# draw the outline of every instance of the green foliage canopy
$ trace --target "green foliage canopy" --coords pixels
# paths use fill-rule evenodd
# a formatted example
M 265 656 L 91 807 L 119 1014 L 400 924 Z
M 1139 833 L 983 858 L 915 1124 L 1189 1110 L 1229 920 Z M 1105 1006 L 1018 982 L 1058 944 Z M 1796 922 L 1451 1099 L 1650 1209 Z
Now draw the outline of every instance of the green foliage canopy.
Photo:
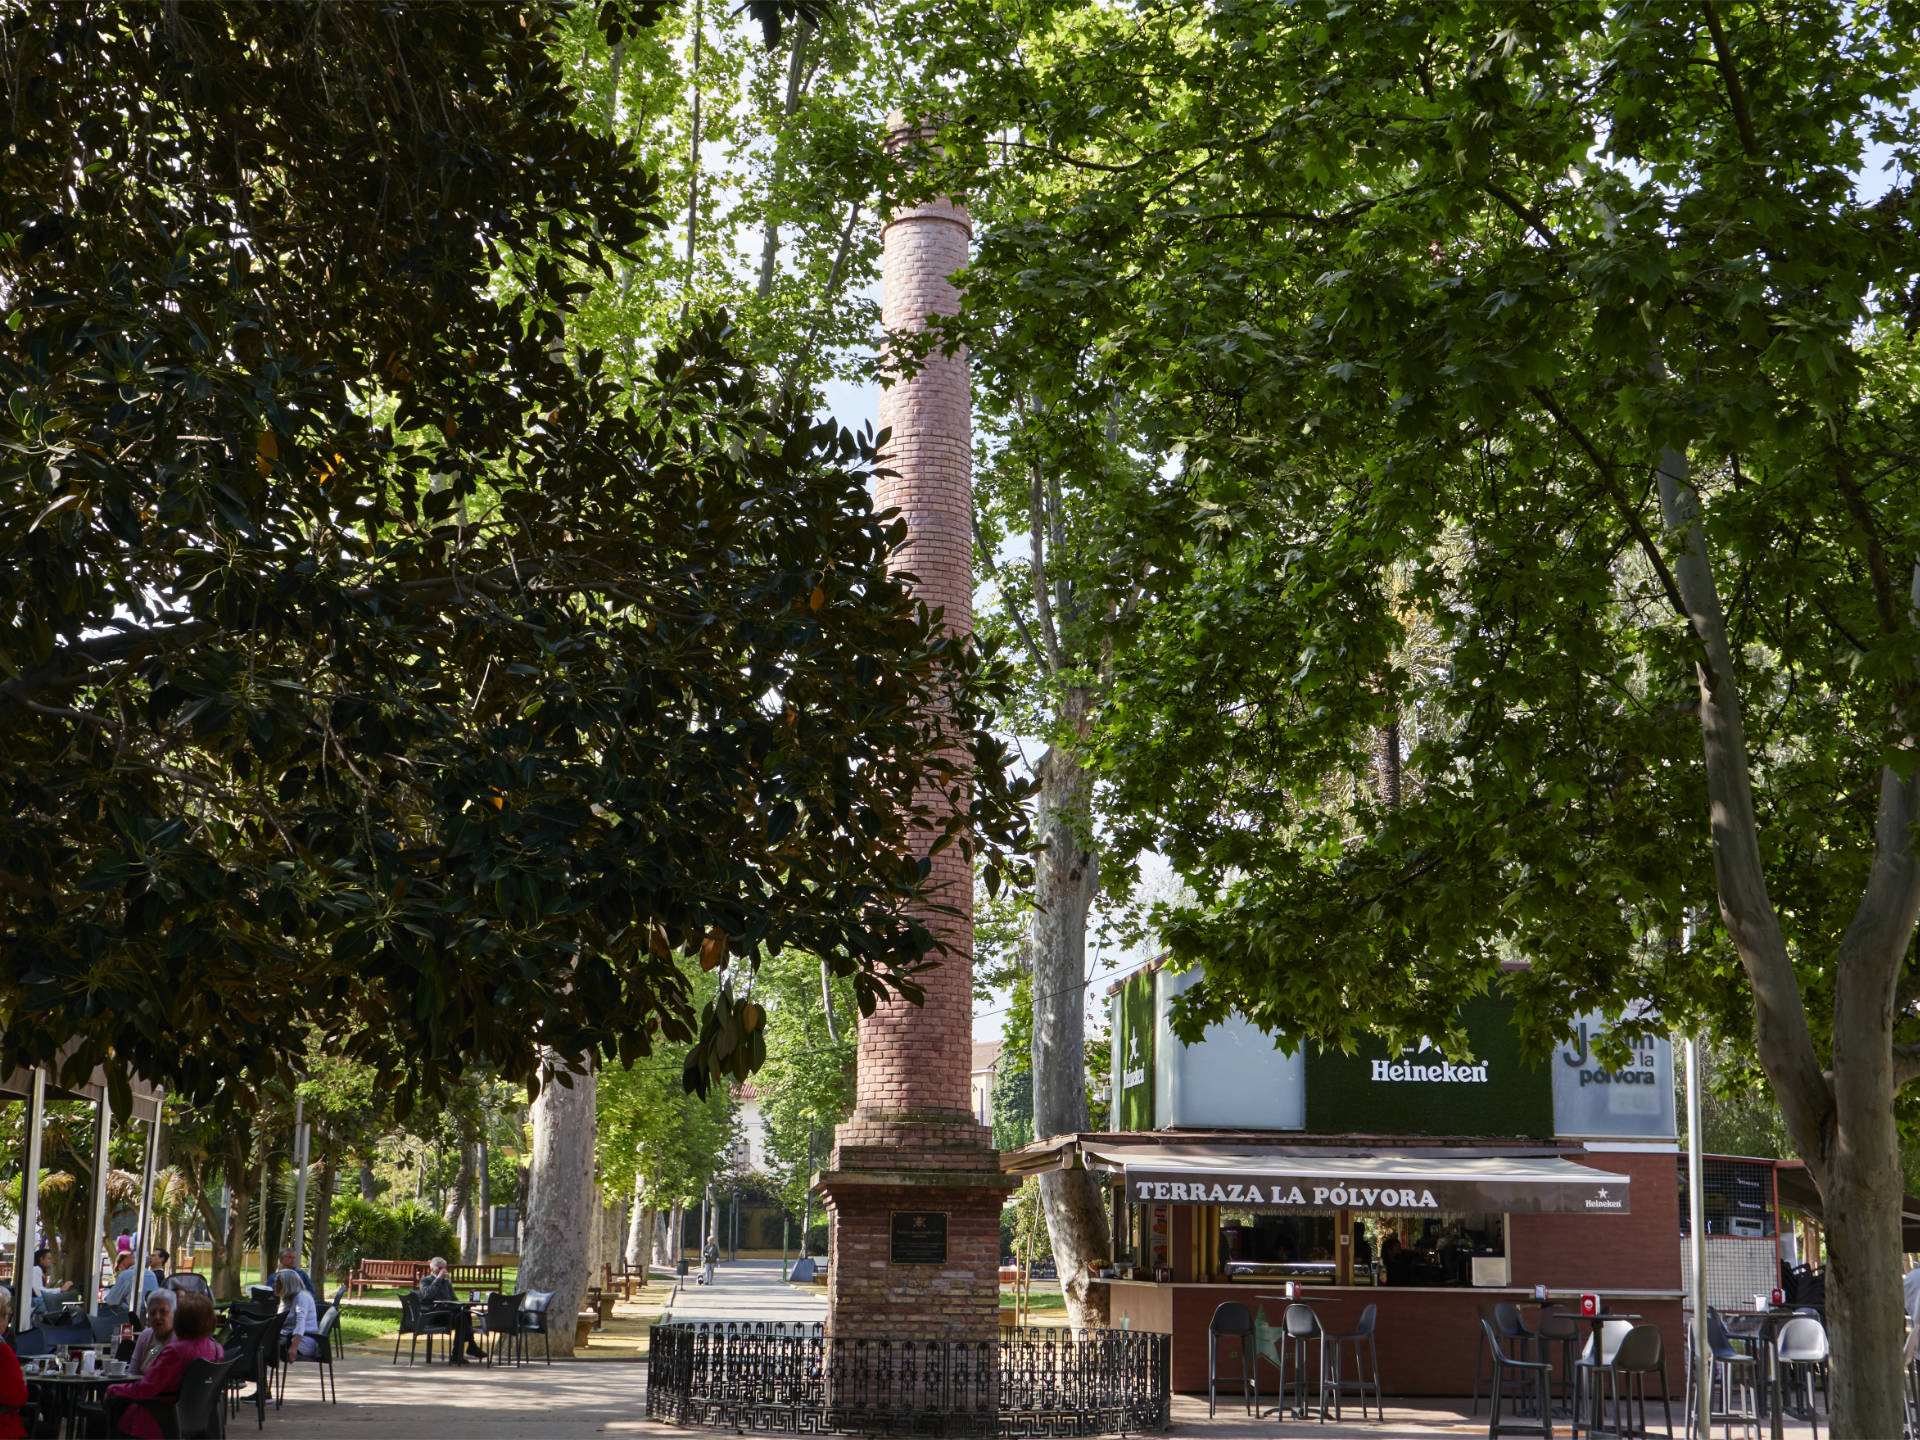
M 402 1106 L 473 1064 L 528 1080 L 539 1045 L 630 1060 L 697 1032 L 680 958 L 748 969 L 770 948 L 804 944 L 852 980 L 860 1006 L 911 983 L 931 939 L 906 913 L 924 878 L 915 843 L 998 846 L 1018 832 L 1017 793 L 980 708 L 984 672 L 885 568 L 900 531 L 866 499 L 872 445 L 764 403 L 721 318 L 694 325 L 630 388 L 607 378 L 600 353 L 565 343 L 585 272 L 603 276 L 657 225 L 655 184 L 626 148 L 582 126 L 555 56 L 552 7 L 149 4 L 6 8 L 0 15 L 11 144 L 0 158 L 0 553 L 0 916 L 6 1063 L 49 1061 L 71 1038 L 70 1069 L 109 1061 L 213 1104 L 288 1066 L 309 1038 L 372 1068 Z M 695 1081 L 740 1066 L 740 999 L 722 984 L 696 1047 Z M 915 793 L 955 786 L 963 763 L 973 776 L 951 822 L 930 817 Z

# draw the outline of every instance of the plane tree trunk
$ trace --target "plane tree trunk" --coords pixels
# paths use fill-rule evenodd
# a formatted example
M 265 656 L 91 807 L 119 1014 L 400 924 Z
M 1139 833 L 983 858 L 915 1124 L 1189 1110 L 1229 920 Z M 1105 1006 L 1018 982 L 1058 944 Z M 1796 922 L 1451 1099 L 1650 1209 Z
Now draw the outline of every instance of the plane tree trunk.
M 1086 933 L 1089 910 L 1099 888 L 1098 859 L 1082 838 L 1090 819 L 1091 777 L 1070 752 L 1055 745 L 1040 760 L 1035 832 L 1044 848 L 1037 861 L 1035 907 L 1029 934 L 1033 998 L 1032 1069 L 1035 1140 L 1084 1131 L 1088 1125 L 1085 1052 Z M 1040 1176 L 1042 1204 L 1072 1326 L 1103 1326 L 1108 1318 L 1089 1282 L 1088 1265 L 1105 1263 L 1110 1256 L 1110 1238 L 1101 1188 L 1090 1171 L 1053 1171 Z M 1086 712 L 1085 691 L 1073 691 L 1068 698 L 1073 719 Z
M 542 1054 L 546 1078 L 533 1104 L 533 1150 L 529 1171 L 529 1194 L 519 1272 L 519 1288 L 552 1292 L 549 1321 L 553 1354 L 570 1356 L 574 1349 L 574 1323 L 589 1285 L 595 1204 L 594 1155 L 596 1132 L 596 1080 L 592 1071 L 572 1074 L 568 1085 L 554 1072 L 561 1063 L 549 1052 Z
M 1904 778 L 1890 766 L 1881 771 L 1873 858 L 1862 899 L 1838 947 L 1834 976 L 1831 1073 L 1827 1072 L 1813 1043 L 1791 950 L 1770 897 L 1757 825 L 1738 680 L 1686 455 L 1664 449 L 1656 473 L 1664 522 L 1679 543 L 1671 575 L 1698 650 L 1698 695 L 1720 916 L 1747 974 L 1754 999 L 1756 1047 L 1795 1146 L 1821 1189 L 1827 1219 L 1828 1305 L 1832 1343 L 1832 1430 L 1835 1435 L 1894 1436 L 1903 1430 L 1902 1295 L 1898 1265 L 1902 1180 L 1893 1108 L 1900 1086 L 1920 1073 L 1920 1047 L 1893 1045 L 1898 979 L 1920 912 L 1920 859 L 1913 851 L 1913 828 L 1920 815 L 1920 770 Z M 1920 609 L 1920 570 L 1916 567 L 1910 604 Z M 1913 716 L 1904 723 L 1912 743 Z

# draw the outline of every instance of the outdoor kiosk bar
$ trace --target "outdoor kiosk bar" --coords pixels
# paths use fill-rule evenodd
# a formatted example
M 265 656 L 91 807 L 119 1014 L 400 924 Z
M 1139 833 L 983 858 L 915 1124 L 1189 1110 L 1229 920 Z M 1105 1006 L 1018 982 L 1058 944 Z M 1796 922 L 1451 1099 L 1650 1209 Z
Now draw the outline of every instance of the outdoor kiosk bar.
M 1353 1330 L 1368 1303 L 1377 1306 L 1376 1341 L 1384 1390 L 1403 1395 L 1467 1395 L 1474 1386 L 1482 1310 L 1509 1300 L 1534 1324 L 1540 1291 L 1577 1312 L 1580 1294 L 1597 1292 L 1606 1308 L 1658 1326 L 1666 1338 L 1670 1384 L 1683 1384 L 1683 1326 L 1671 1047 L 1643 1038 L 1619 1068 L 1607 1068 L 1590 1049 L 1603 1021 L 1589 1016 L 1545 1063 L 1524 1058 L 1503 996 L 1482 996 L 1459 1014 L 1472 1053 L 1448 1057 L 1435 1048 L 1285 1055 L 1243 1021 L 1213 1027 L 1197 1045 L 1179 1043 L 1166 1023 L 1171 999 L 1192 979 L 1150 967 L 1114 987 L 1114 1131 L 1055 1138 L 1005 1157 L 1010 1170 L 1086 1167 L 1105 1175 L 1112 1201 L 1114 1252 L 1094 1290 L 1112 1325 L 1172 1334 L 1174 1388 L 1205 1389 L 1208 1323 L 1219 1302 L 1238 1299 L 1279 1324 L 1290 1286 L 1331 1332 Z

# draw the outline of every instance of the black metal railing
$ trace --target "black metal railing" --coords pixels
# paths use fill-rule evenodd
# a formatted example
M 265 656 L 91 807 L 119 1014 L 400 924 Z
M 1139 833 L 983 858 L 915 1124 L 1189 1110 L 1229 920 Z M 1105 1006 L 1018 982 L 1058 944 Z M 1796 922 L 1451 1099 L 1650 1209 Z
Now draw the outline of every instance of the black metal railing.
M 650 1328 L 648 1416 L 667 1423 L 739 1431 L 986 1437 L 1121 1435 L 1166 1429 L 1169 1420 L 1170 1336 L 1141 1332 L 1031 1328 L 1002 1330 L 995 1342 L 928 1341 L 827 1337 L 818 1324 L 668 1322 Z

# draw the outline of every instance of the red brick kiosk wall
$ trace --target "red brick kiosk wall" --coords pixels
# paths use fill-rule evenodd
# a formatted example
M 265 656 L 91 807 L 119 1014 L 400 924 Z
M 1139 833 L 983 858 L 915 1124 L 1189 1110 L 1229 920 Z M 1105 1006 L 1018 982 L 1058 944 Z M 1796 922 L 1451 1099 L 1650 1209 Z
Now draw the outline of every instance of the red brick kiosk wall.
M 1387 1394 L 1454 1396 L 1471 1394 L 1480 1342 L 1479 1307 L 1507 1300 L 1520 1304 L 1528 1325 L 1534 1324 L 1531 1288 L 1545 1283 L 1554 1299 L 1571 1306 L 1581 1291 L 1598 1292 L 1609 1310 L 1641 1316 L 1664 1334 L 1668 1384 L 1675 1397 L 1684 1395 L 1684 1334 L 1675 1156 L 1669 1153 L 1569 1151 L 1567 1157 L 1589 1167 L 1622 1173 L 1632 1181 L 1632 1211 L 1625 1215 L 1512 1215 L 1509 1222 L 1510 1287 L 1498 1288 L 1397 1289 L 1393 1287 L 1308 1288 L 1305 1295 L 1319 1302 L 1323 1323 L 1337 1332 L 1353 1329 L 1367 1304 L 1378 1305 L 1376 1340 L 1383 1389 Z M 1231 1300 L 1262 1308 L 1270 1322 L 1279 1325 L 1287 1301 L 1258 1298 L 1279 1289 L 1278 1283 L 1256 1284 L 1115 1282 L 1110 1286 L 1112 1324 L 1173 1334 L 1172 1385 L 1178 1391 L 1206 1390 L 1208 1324 L 1217 1305 Z M 1176 1273 L 1185 1273 L 1180 1240 L 1191 1229 L 1178 1214 L 1174 1227 Z M 1270 1367 L 1262 1367 L 1262 1386 L 1271 1391 L 1275 1377 Z

